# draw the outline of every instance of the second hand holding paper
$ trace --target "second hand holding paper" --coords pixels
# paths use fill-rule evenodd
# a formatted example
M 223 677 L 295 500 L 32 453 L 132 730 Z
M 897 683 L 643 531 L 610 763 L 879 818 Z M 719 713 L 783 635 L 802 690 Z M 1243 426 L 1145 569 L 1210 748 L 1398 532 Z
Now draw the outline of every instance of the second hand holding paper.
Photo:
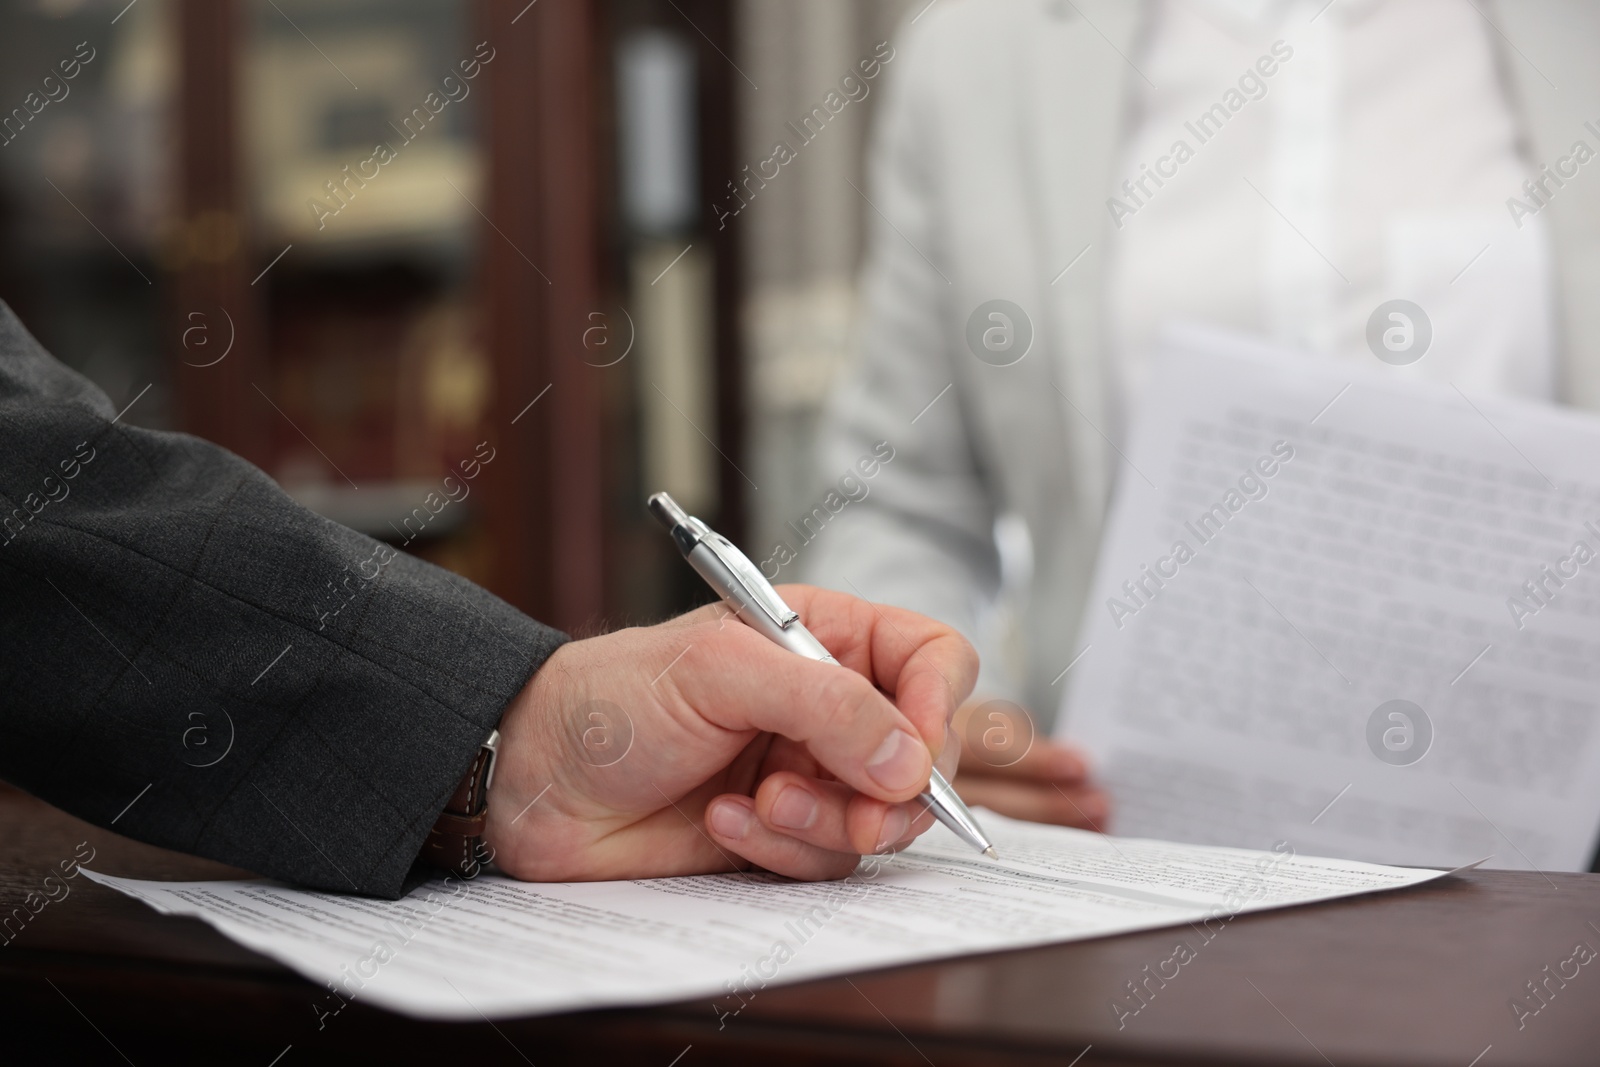
M 1119 832 L 1215 845 L 1257 845 L 1285 836 L 1318 853 L 1376 862 L 1457 866 L 1493 852 L 1494 867 L 1585 870 L 1600 836 L 1599 586 L 1580 569 L 1600 548 L 1600 418 L 1523 400 L 1477 397 L 1392 372 L 1269 348 L 1230 336 L 1190 331 L 1169 337 L 1129 435 L 1126 460 L 1151 479 L 1123 478 L 1109 517 L 1081 632 L 1087 653 L 1073 670 L 1057 733 L 1090 748 L 1113 795 Z M 1576 571 L 1528 595 L 1552 568 Z

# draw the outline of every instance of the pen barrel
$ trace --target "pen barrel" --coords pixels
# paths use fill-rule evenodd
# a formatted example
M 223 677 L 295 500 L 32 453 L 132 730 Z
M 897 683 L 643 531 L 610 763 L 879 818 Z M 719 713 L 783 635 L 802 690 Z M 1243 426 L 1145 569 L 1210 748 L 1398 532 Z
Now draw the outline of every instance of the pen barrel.
M 953 788 L 937 769 L 931 772 L 929 787 L 919 798 L 929 805 L 929 809 L 939 821 L 965 842 L 980 850 L 990 847 L 989 841 Z
M 798 621 L 791 622 L 787 627 L 780 626 L 752 600 L 746 597 L 743 585 L 710 549 L 700 543 L 687 556 L 688 562 L 722 597 L 723 601 L 740 620 L 758 631 L 775 643 L 806 658 L 823 662 L 837 662 L 820 642 Z

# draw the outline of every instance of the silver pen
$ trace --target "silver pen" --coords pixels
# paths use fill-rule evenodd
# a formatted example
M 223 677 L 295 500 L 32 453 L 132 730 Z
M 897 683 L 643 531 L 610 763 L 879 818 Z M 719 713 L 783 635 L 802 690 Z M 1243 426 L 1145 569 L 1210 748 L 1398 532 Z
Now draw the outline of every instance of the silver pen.
M 648 508 L 669 531 L 681 554 L 718 594 L 738 618 L 780 646 L 815 661 L 838 663 L 800 621 L 798 614 L 785 604 L 767 579 L 739 549 L 700 520 L 686 513 L 666 492 L 649 496 Z M 998 855 L 962 800 L 937 768 L 931 770 L 929 785 L 919 796 L 939 821 L 975 849 L 994 859 Z

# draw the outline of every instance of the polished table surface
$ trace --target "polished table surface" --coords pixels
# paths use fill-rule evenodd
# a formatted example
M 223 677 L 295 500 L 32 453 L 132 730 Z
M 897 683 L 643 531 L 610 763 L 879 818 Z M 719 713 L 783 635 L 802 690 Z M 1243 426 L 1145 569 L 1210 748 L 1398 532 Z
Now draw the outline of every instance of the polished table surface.
M 470 1024 L 422 1023 L 356 1003 L 317 1025 L 318 987 L 192 919 L 168 917 L 81 876 L 0 946 L 0 1065 L 238 1063 L 285 1067 L 309 1063 L 634 1063 L 666 1067 L 824 1063 L 909 1065 L 1146 1064 L 1438 1065 L 1442 1067 L 1600 1063 L 1600 961 L 1569 964 L 1579 943 L 1600 950 L 1600 875 L 1470 872 L 1427 887 L 1235 918 L 1205 940 L 1189 927 L 907 967 L 759 991 L 740 1014 L 719 1020 L 711 1002 Z M 0 918 L 7 915 L 85 840 L 96 850 L 93 870 L 136 877 L 185 880 L 239 876 L 243 872 L 131 842 L 0 786 Z M 1136 1014 L 1117 1017 L 1111 1002 L 1169 957 L 1181 939 L 1195 954 Z M 1533 1000 L 1526 985 L 1563 969 L 1576 977 L 1546 980 L 1543 1000 Z M 1518 1019 L 1509 1004 L 1519 995 L 1539 1012 Z

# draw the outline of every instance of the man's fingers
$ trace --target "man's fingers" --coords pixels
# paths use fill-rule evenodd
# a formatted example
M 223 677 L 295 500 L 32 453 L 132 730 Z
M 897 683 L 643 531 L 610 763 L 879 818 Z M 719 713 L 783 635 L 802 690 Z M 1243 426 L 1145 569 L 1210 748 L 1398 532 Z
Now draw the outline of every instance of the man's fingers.
M 978 658 L 970 644 L 951 627 L 905 609 L 875 604 L 851 595 L 804 585 L 791 584 L 780 587 L 779 593 L 800 616 L 805 625 L 841 664 L 865 676 L 894 699 L 895 704 L 911 719 L 931 745 L 939 745 L 943 727 L 970 693 L 977 676 Z
M 775 773 L 764 780 L 755 795 L 755 812 L 767 827 L 825 850 L 861 854 L 881 852 L 904 845 L 931 825 L 932 818 L 920 800 L 892 805 L 857 792 L 840 783 L 822 781 L 791 773 Z
M 706 819 L 707 831 L 719 847 L 743 857 L 758 866 L 778 874 L 802 880 L 842 879 L 854 870 L 860 859 L 858 853 L 827 850 L 765 826 L 755 812 L 755 804 L 750 798 L 736 795 L 724 795 L 714 799 L 707 808 Z
M 1103 831 L 1109 810 L 1107 796 L 1095 787 L 1063 786 L 980 777 L 963 777 L 953 783 L 959 795 L 970 806 L 981 805 L 1013 818 Z
M 805 745 L 782 737 L 775 737 L 766 752 L 760 767 L 760 778 L 781 771 L 788 771 L 809 778 L 830 778 L 832 773 L 825 770 Z
M 839 665 L 813 661 L 781 649 L 746 626 L 731 624 L 721 630 L 705 624 L 686 634 L 692 640 L 675 665 L 657 681 L 658 692 L 670 684 L 702 720 L 732 731 L 762 730 L 804 743 L 824 768 L 856 789 L 890 803 L 908 800 L 926 786 L 932 764 L 929 748 L 916 726 L 862 675 Z M 942 725 L 933 742 L 943 747 Z

